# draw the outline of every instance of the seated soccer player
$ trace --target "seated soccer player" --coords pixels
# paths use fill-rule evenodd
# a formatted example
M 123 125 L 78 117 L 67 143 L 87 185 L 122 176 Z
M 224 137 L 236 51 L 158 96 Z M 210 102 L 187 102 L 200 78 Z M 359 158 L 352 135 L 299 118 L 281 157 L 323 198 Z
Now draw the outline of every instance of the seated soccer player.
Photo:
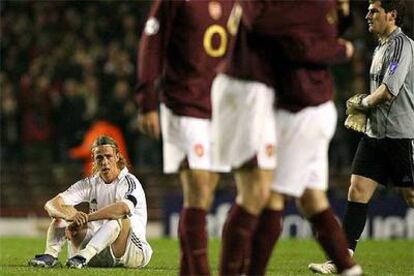
M 93 175 L 77 182 L 70 187 L 47 202 L 45 208 L 52 220 L 47 233 L 46 248 L 43 254 L 37 255 L 29 261 L 29 266 L 42 267 L 53 267 L 59 265 L 58 256 L 65 242 L 69 239 L 69 258 L 66 264 L 69 268 L 82 268 L 86 266 L 103 267 L 121 266 L 131 268 L 138 268 L 146 266 L 150 260 L 153 251 L 146 240 L 147 211 L 145 194 L 138 179 L 127 170 L 125 158 L 120 154 L 117 142 L 108 136 L 99 136 L 94 141 L 91 148 L 93 159 Z M 79 211 L 73 206 L 86 201 L 89 205 L 89 214 Z

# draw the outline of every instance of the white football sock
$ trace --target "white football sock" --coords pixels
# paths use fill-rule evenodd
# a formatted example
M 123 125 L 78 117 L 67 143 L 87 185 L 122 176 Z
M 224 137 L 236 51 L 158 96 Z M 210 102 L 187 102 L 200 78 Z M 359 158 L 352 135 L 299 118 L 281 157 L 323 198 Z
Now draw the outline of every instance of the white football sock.
M 66 220 L 60 219 L 53 219 L 50 225 L 49 226 L 47 233 L 45 254 L 47 254 L 51 255 L 56 258 L 57 258 L 66 240 L 65 231 L 67 224 Z
M 88 262 L 96 255 L 100 253 L 103 249 L 111 245 L 115 241 L 119 234 L 121 230 L 121 226 L 118 220 L 109 220 L 108 222 L 104 223 L 94 235 L 84 249 L 80 250 L 78 255 L 83 256 L 86 260 Z

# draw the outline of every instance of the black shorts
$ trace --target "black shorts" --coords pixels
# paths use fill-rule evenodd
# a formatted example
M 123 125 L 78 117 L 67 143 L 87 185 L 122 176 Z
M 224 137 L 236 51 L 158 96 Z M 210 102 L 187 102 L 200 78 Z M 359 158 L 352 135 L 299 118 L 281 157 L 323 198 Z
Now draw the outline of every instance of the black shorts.
M 391 139 L 389 138 L 377 139 L 364 136 L 360 141 L 352 165 L 352 174 L 369 178 L 383 185 L 387 185 L 391 182 L 395 187 L 414 187 L 414 155 L 413 151 L 414 143 L 414 139 Z

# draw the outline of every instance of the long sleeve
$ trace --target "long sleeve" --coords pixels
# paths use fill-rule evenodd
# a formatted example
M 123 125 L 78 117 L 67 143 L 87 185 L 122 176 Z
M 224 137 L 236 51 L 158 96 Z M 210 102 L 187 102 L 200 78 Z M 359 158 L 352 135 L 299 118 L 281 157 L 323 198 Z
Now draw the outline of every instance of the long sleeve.
M 175 4 L 171 1 L 155 0 L 153 3 L 142 34 L 138 51 L 137 60 L 138 73 L 137 98 L 140 109 L 143 113 L 157 109 L 159 102 L 159 97 L 157 87 L 157 82 L 163 73 L 165 60 L 166 49 L 171 29 L 170 31 L 171 22 L 174 16 L 174 11 Z
M 303 35 L 297 36 L 293 34 L 288 37 L 281 39 L 280 43 L 286 54 L 288 54 L 290 60 L 302 63 L 307 63 L 325 65 L 339 64 L 347 61 L 345 45 L 339 43 L 336 39 L 332 38 L 321 39 L 320 37 L 314 36 L 304 37 Z

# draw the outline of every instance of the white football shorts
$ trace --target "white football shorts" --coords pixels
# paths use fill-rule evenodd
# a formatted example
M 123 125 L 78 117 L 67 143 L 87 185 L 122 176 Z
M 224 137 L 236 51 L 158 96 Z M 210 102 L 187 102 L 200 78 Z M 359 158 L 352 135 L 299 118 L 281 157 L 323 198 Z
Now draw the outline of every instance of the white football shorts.
M 278 167 L 272 185 L 272 190 L 289 196 L 300 197 L 306 188 L 315 189 L 326 191 L 328 187 L 328 150 L 329 144 L 335 132 L 337 120 L 337 114 L 335 106 L 333 102 L 329 101 L 318 106 L 306 108 L 296 113 L 292 113 L 285 110 L 278 110 L 276 113 L 276 119 L 278 128 L 277 137 L 277 150 Z
M 104 248 L 100 253 L 96 255 L 89 261 L 88 266 L 93 267 L 116 267 L 139 268 L 145 267 L 149 262 L 151 258 L 153 252 L 151 246 L 144 240 L 140 240 L 134 232 L 130 231 L 128 238 L 127 245 L 124 255 L 120 258 L 116 258 L 113 253 L 111 246 Z M 98 229 L 94 227 L 88 227 L 87 232 L 79 248 L 75 248 L 69 241 L 68 248 L 68 258 L 75 256 L 81 249 L 85 248 L 94 235 Z
M 134 268 L 141 268 L 146 266 L 149 262 L 151 258 L 153 252 L 151 246 L 144 240 L 140 240 L 135 233 L 131 231 L 128 238 L 128 242 L 125 254 L 119 259 L 116 259 L 116 263 L 115 266 L 122 265 L 123 267 Z
M 214 80 L 212 86 L 212 104 L 213 112 L 212 119 L 213 139 L 214 151 L 213 149 L 214 158 L 218 164 L 230 164 L 232 168 L 238 168 L 256 157 L 258 168 L 273 170 L 276 166 L 275 148 L 276 140 L 276 127 L 274 111 L 274 90 L 261 82 L 243 80 L 231 77 L 224 74 L 219 74 Z
M 164 173 L 174 173 L 178 172 L 181 164 L 186 157 L 190 169 L 206 170 L 216 172 L 230 172 L 230 167 L 225 165 L 219 166 L 213 163 L 212 155 L 211 126 L 211 121 L 208 119 L 194 118 L 196 117 L 181 116 L 174 114 L 165 104 L 161 104 L 160 110 L 161 116 L 161 123 L 163 142 Z

